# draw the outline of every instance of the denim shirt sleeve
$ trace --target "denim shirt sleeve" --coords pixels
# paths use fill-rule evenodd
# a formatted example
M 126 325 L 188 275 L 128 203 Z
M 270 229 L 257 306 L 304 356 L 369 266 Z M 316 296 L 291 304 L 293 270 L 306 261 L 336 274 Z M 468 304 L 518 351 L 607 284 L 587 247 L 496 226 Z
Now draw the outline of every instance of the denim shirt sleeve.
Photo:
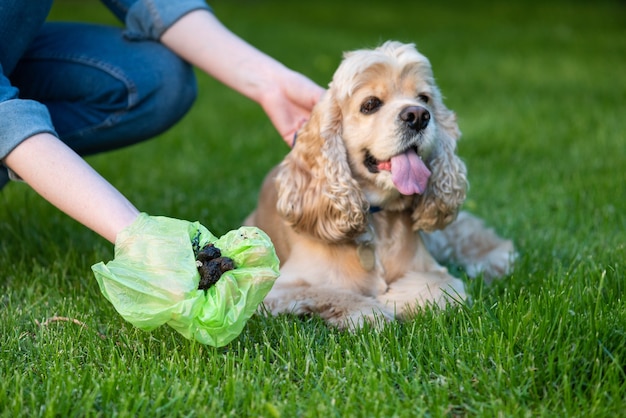
M 7 155 L 23 141 L 32 136 L 39 133 L 49 133 L 57 136 L 55 131 L 47 108 L 41 103 L 31 100 L 27 100 L 18 98 L 18 89 L 12 86 L 9 81 L 2 72 L 2 67 L 0 64 L 0 122 L 0 161 L 4 159 Z
M 124 33 L 125 37 L 131 40 L 159 40 L 162 34 L 172 25 L 182 17 L 193 10 L 201 9 L 212 11 L 204 0 L 101 0 L 121 21 L 125 22 L 126 28 Z

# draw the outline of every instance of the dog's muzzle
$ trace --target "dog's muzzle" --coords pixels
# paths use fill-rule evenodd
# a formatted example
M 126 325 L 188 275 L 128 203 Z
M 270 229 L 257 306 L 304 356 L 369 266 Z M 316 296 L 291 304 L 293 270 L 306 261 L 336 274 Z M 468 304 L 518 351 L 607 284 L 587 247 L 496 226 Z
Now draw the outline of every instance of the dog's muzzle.
M 407 127 L 413 130 L 418 132 L 424 129 L 428 126 L 431 116 L 428 110 L 423 107 L 419 106 L 410 106 L 403 109 L 400 113 L 399 118 L 404 122 Z

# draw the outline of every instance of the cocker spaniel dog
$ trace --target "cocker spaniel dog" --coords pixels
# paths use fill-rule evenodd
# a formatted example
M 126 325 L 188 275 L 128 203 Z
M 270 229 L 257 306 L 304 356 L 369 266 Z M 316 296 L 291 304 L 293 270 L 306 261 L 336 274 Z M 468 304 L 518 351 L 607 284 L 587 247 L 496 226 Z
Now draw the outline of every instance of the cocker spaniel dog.
M 281 262 L 280 276 L 263 303 L 270 313 L 316 314 L 338 328 L 357 328 L 366 320 L 378 325 L 377 317 L 387 320 L 404 317 L 427 303 L 443 306 L 460 302 L 466 298 L 464 283 L 450 274 L 437 260 L 456 262 L 470 274 L 490 278 L 507 273 L 512 265 L 513 245 L 485 227 L 482 221 L 464 212 L 457 216 L 468 187 L 465 165 L 454 152 L 460 134 L 454 113 L 444 106 L 428 60 L 410 44 L 387 42 L 378 48 L 346 53 L 327 91 L 298 135 L 293 148 L 283 161 L 269 173 L 262 187 L 257 208 L 246 220 L 246 224 L 260 227 L 271 237 Z

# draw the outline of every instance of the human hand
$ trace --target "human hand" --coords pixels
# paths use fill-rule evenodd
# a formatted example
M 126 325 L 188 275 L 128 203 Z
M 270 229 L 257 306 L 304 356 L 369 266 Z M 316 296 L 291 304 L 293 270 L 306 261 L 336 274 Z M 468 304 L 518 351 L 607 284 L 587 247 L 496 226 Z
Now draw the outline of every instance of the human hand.
M 282 78 L 276 81 L 276 88 L 268 90 L 261 98 L 260 103 L 269 118 L 279 133 L 290 147 L 293 145 L 294 135 L 308 119 L 315 104 L 318 102 L 325 90 L 303 75 L 291 70 L 280 73 Z
M 303 75 L 294 71 L 288 70 L 280 73 L 281 78 L 276 80 L 276 87 L 271 89 L 267 89 L 259 101 L 261 105 L 276 129 L 288 145 L 292 147 L 294 140 L 294 135 L 309 118 L 313 108 L 325 91 L 324 89 Z

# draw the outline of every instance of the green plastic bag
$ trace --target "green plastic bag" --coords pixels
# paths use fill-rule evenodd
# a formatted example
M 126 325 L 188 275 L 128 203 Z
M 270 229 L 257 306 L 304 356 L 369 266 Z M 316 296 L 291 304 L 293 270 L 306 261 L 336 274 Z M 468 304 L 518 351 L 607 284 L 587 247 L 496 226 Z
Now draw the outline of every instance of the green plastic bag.
M 166 323 L 187 338 L 217 347 L 226 345 L 239 335 L 248 320 L 269 291 L 278 276 L 279 262 L 270 238 L 256 227 L 242 227 L 217 238 L 199 223 L 164 217 L 150 216 L 142 212 L 135 222 L 120 233 L 115 244 L 114 259 L 106 264 L 102 262 L 91 266 L 101 291 L 125 320 L 146 331 L 152 330 Z M 203 246 L 210 242 L 221 250 L 223 256 L 231 258 L 235 262 L 236 269 L 224 272 L 218 282 L 207 290 L 197 290 L 200 277 L 197 269 L 193 245 Z

